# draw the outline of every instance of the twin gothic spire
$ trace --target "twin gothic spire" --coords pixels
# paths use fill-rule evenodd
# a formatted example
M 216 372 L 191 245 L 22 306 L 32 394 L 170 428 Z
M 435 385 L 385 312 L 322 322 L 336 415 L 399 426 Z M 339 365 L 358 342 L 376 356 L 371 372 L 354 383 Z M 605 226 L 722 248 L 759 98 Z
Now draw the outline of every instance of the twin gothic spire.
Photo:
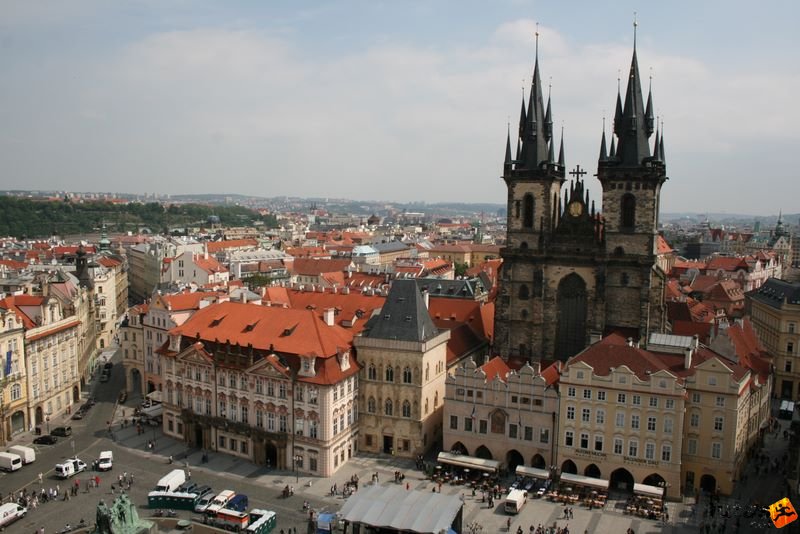
M 659 134 L 655 119 L 651 86 L 646 102 L 643 97 L 634 35 L 634 47 L 624 102 L 618 87 L 610 150 L 607 147 L 605 124 L 602 133 L 599 161 L 605 164 L 626 167 L 640 167 L 652 161 L 664 162 L 664 149 L 663 126 Z M 537 170 L 549 163 L 564 168 L 564 149 L 563 128 L 558 160 L 556 162 L 553 134 L 553 124 L 550 94 L 545 108 L 539 67 L 537 31 L 536 57 L 527 106 L 523 92 L 517 137 L 516 150 L 513 154 L 509 126 L 504 163 L 505 170 Z M 651 153 L 649 138 L 656 132 L 655 142 Z

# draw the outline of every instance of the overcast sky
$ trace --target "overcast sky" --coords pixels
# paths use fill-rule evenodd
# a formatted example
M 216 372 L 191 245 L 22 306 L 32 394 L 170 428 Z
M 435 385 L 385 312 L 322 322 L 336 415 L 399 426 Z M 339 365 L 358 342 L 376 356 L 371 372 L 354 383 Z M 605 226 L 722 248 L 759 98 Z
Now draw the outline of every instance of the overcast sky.
M 364 200 L 505 202 L 502 168 L 507 122 L 518 118 L 523 78 L 527 93 L 533 64 L 535 22 L 540 22 L 540 67 L 545 84 L 551 79 L 554 123 L 565 128 L 566 164 L 595 171 L 604 114 L 610 131 L 619 71 L 630 67 L 633 11 L 638 11 L 638 54 L 643 78 L 652 73 L 655 110 L 664 119 L 668 181 L 663 190 L 662 210 L 765 214 L 797 210 L 800 189 L 794 157 L 800 147 L 800 111 L 795 94 L 800 86 L 799 3 L 791 0 L 758 3 L 739 1 L 602 2 L 592 1 L 428 1 L 298 2 L 171 0 L 112 1 L 2 0 L 0 8 L 0 188 L 175 193 L 226 193 L 345 197 Z

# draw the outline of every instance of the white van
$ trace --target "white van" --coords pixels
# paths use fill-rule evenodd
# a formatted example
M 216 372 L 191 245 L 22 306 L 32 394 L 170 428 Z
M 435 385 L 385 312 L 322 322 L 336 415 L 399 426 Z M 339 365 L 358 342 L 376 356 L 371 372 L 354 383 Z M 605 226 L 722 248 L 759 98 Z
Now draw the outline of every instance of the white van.
M 108 471 L 112 469 L 113 465 L 113 451 L 102 451 L 99 456 L 98 460 L 96 462 L 96 469 L 99 471 Z
M 59 478 L 66 479 L 71 477 L 85 470 L 87 466 L 84 462 L 76 458 L 68 459 L 63 463 L 55 465 L 55 473 Z
M 170 492 L 174 492 L 186 482 L 185 473 L 182 469 L 175 469 L 160 479 L 156 485 L 153 491 Z
M 15 503 L 0 504 L 0 528 L 4 528 L 15 521 L 25 516 L 27 512 L 27 508 Z
M 18 455 L 22 460 L 23 466 L 34 462 L 36 458 L 36 454 L 34 449 L 30 447 L 19 445 L 15 445 L 8 448 L 8 452 Z
M 205 514 L 215 516 L 236 494 L 233 490 L 224 490 L 217 495 L 205 510 Z
M 504 502 L 504 509 L 507 514 L 518 514 L 522 509 L 527 501 L 527 492 L 519 489 L 512 489 L 509 493 Z
M 23 464 L 20 456 L 16 454 L 7 452 L 0 452 L 0 469 L 8 472 L 15 471 L 21 468 Z

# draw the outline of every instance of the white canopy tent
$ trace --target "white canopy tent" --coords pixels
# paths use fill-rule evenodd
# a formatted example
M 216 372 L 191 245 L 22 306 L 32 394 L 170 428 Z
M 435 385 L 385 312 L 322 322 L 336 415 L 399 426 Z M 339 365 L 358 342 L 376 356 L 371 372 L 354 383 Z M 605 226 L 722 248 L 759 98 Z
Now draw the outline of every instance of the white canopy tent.
M 663 499 L 664 489 L 665 488 L 643 484 L 635 483 L 634 486 L 634 494 L 661 499 Z
M 444 452 L 440 452 L 437 459 L 438 462 L 465 468 L 474 469 L 490 472 L 497 472 L 501 464 L 499 461 L 485 459 L 463 455 Z
M 451 495 L 413 490 L 407 492 L 403 486 L 392 485 L 388 486 L 370 485 L 353 494 L 346 502 L 340 512 L 340 517 L 348 522 L 370 527 L 417 533 L 437 533 L 449 531 L 455 521 L 460 530 L 460 515 L 463 505 L 458 495 Z
M 544 480 L 547 480 L 549 477 L 549 472 L 543 469 L 519 465 L 516 469 L 516 474 L 520 476 L 527 476 Z
M 562 473 L 560 479 L 561 483 L 570 483 L 576 485 L 594 488 L 600 490 L 608 490 L 609 484 L 609 480 L 600 479 L 573 474 L 566 473 Z

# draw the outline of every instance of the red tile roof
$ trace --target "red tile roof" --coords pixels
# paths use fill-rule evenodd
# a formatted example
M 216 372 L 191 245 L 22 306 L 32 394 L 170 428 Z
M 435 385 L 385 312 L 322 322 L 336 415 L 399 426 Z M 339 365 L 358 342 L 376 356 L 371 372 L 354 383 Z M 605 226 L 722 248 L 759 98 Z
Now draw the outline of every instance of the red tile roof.
M 661 235 L 657 235 L 657 254 L 667 254 L 673 252 L 673 249 Z
M 228 269 L 221 264 L 212 256 L 206 256 L 199 254 L 194 256 L 193 260 L 196 266 L 210 274 L 228 272 Z
M 34 319 L 20 308 L 27 307 L 39 307 L 44 303 L 45 298 L 40 296 L 22 295 L 13 295 L 0 300 L 0 306 L 14 312 L 22 322 L 26 329 L 34 328 L 37 326 Z
M 739 269 L 747 270 L 748 268 L 747 264 L 744 258 L 740 257 L 734 257 L 717 256 L 710 258 L 705 269 L 709 270 L 721 270 L 729 272 L 733 272 Z
M 230 240 L 207 242 L 207 249 L 209 253 L 214 253 L 231 248 L 256 248 L 259 242 L 255 239 L 237 239 L 233 240 Z
M 215 300 L 221 296 L 221 293 L 207 292 L 186 292 L 160 296 L 168 306 L 170 311 L 175 311 L 196 310 L 200 308 L 200 302 L 206 299 L 210 299 Z
M 480 367 L 481 370 L 485 373 L 487 382 L 490 382 L 496 378 L 498 378 L 503 382 L 507 382 L 507 377 L 511 370 L 511 369 L 501 357 L 496 356 Z
M 318 276 L 323 273 L 342 272 L 350 265 L 351 259 L 323 259 L 295 258 L 292 268 L 293 274 L 307 276 Z
M 628 345 L 626 339 L 619 335 L 612 334 L 599 341 L 572 358 L 567 363 L 567 368 L 578 362 L 583 362 L 592 367 L 594 375 L 601 376 L 608 376 L 613 369 L 623 366 L 628 367 L 640 380 L 648 381 L 651 374 L 668 368 L 664 362 L 649 351 Z
M 331 308 L 335 310 L 334 320 L 335 324 L 347 328 L 354 334 L 361 332 L 367 321 L 372 315 L 374 310 L 381 309 L 385 301 L 385 297 L 376 295 L 368 296 L 358 292 L 352 292 L 345 294 L 340 291 L 334 292 L 330 290 L 319 292 L 288 290 L 282 287 L 283 295 L 279 290 L 273 292 L 270 287 L 270 297 L 274 293 L 277 299 L 285 298 L 290 307 L 297 310 L 311 309 L 319 318 L 323 317 L 324 310 Z
M 13 260 L 8 260 L 0 259 L 0 264 L 10 269 L 15 270 L 20 270 L 25 268 L 29 265 L 27 263 Z
M 105 267 L 109 268 L 113 268 L 121 265 L 122 263 L 121 261 L 111 258 L 107 256 L 102 256 L 98 258 L 98 263 Z
M 257 350 L 266 350 L 303 356 L 330 357 L 350 348 L 354 333 L 338 326 L 327 326 L 317 314 L 312 311 L 281 308 L 231 302 L 224 302 L 208 306 L 198 311 L 182 325 L 171 330 L 170 334 L 177 334 L 206 341 L 228 342 L 242 346 L 251 346 Z

